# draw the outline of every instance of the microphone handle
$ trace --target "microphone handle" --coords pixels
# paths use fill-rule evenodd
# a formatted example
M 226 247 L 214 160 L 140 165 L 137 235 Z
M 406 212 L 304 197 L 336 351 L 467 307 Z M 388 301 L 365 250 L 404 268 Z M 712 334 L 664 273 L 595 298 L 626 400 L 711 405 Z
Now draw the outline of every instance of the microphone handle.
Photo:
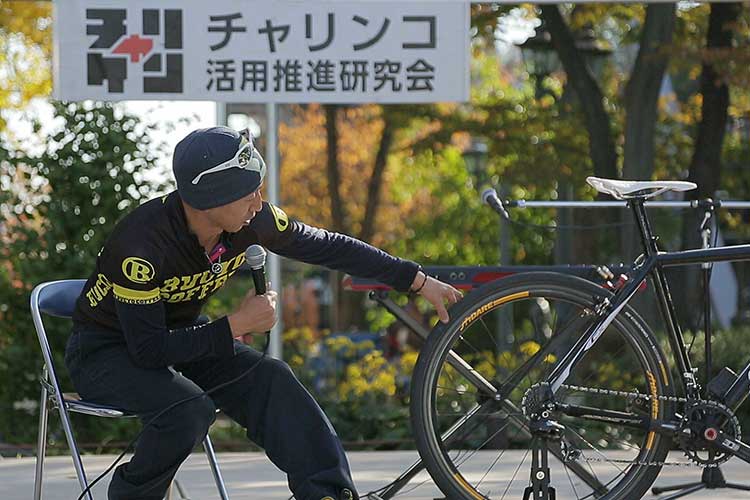
M 253 268 L 251 271 L 252 276 L 257 296 L 258 295 L 262 295 L 266 293 L 266 280 L 264 268 L 260 267 L 261 268 Z
M 251 268 L 251 272 L 256 292 L 256 295 L 262 295 L 266 293 L 266 278 L 265 274 L 264 267 L 257 268 Z M 270 331 L 266 331 L 265 334 L 270 336 Z

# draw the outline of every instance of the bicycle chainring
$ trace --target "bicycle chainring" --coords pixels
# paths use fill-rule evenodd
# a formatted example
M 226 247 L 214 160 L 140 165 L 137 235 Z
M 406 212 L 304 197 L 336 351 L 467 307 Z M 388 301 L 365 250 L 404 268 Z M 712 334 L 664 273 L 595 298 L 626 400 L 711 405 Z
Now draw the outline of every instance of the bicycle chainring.
M 677 433 L 679 445 L 687 457 L 693 462 L 701 466 L 716 466 L 728 460 L 732 455 L 712 447 L 711 443 L 718 435 L 717 431 L 721 431 L 729 439 L 741 439 L 741 430 L 739 422 L 733 411 L 724 405 L 713 401 L 701 400 L 687 403 L 679 432 Z

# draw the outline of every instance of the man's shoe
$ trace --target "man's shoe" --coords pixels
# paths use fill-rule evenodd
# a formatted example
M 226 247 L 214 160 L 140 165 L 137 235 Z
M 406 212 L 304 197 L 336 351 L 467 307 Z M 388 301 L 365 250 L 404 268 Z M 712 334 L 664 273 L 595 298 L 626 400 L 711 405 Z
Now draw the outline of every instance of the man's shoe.
M 339 500 L 354 500 L 354 496 L 351 490 L 347 488 L 346 488 L 341 491 L 341 492 L 339 496 Z M 334 498 L 330 496 L 326 496 L 321 499 L 322 500 L 335 500 Z
M 354 500 L 354 496 L 352 492 L 352 491 L 347 488 L 346 488 L 344 489 L 343 489 L 340 495 L 340 500 Z

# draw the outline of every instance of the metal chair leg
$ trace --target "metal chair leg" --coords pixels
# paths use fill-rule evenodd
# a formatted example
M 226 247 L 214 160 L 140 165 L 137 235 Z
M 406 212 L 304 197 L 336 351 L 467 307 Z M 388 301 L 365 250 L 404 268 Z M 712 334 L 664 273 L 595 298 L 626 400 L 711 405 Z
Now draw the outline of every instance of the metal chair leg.
M 203 446 L 206 453 L 211 470 L 221 498 L 223 500 L 230 500 L 219 468 L 218 461 L 215 454 L 210 438 L 207 434 L 203 442 Z
M 85 473 L 80 454 L 73 433 L 70 421 L 70 417 L 60 394 L 58 396 L 58 409 L 60 414 L 63 427 L 66 436 L 76 472 L 82 491 L 88 487 L 88 482 Z M 94 500 L 92 493 L 89 489 L 86 496 L 90 500 Z
M 44 460 L 46 453 L 46 449 L 48 414 L 48 393 L 45 386 L 42 385 L 41 393 L 38 438 L 35 475 L 34 492 L 33 500 L 40 500 L 42 491 L 43 471 Z M 43 376 L 46 380 L 46 369 Z
M 180 496 L 180 500 L 190 500 L 189 496 L 183 488 L 180 482 L 176 479 L 175 479 L 172 484 L 177 491 Z

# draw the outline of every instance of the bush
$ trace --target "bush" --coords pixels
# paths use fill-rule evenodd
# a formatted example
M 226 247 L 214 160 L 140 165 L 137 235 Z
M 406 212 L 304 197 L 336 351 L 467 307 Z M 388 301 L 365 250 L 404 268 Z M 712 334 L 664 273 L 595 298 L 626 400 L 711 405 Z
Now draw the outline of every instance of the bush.
M 54 106 L 57 131 L 44 141 L 43 150 L 36 156 L 0 147 L 0 233 L 2 262 L 0 266 L 0 379 L 7 382 L 0 385 L 0 443 L 35 443 L 39 392 L 38 376 L 43 364 L 29 309 L 30 291 L 40 282 L 63 278 L 86 277 L 92 272 L 97 254 L 114 225 L 121 215 L 151 197 L 161 186 L 144 183 L 138 171 L 152 167 L 153 159 L 149 151 L 148 128 L 140 125 L 138 118 L 123 113 L 112 104 L 100 103 L 67 104 L 58 102 Z M 87 418 L 79 434 L 81 441 L 104 442 L 121 437 L 123 428 L 132 428 L 132 422 Z M 63 353 L 70 326 L 69 321 L 51 321 L 48 334 L 57 367 L 64 367 Z M 50 432 L 53 441 L 63 439 L 57 418 L 50 418 Z M 71 387 L 65 377 L 61 377 L 65 387 Z
M 417 357 L 416 351 L 408 351 L 389 361 L 371 340 L 358 342 L 346 336 L 326 337 L 317 340 L 309 329 L 293 329 L 284 333 L 285 358 L 301 381 L 312 393 L 332 422 L 339 436 L 348 448 L 388 449 L 413 448 L 409 417 L 409 383 Z

